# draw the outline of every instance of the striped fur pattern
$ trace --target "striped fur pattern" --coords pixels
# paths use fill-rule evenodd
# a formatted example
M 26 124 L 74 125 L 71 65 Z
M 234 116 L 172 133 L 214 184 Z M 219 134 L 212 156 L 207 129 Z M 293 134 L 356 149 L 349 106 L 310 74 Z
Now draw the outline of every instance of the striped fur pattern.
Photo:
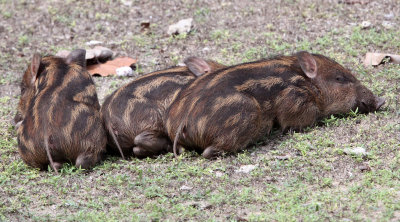
M 321 117 L 333 114 L 345 113 L 358 108 L 361 113 L 376 110 L 383 104 L 382 99 L 375 96 L 365 87 L 346 69 L 334 61 L 324 56 L 305 52 L 300 52 L 292 56 L 281 56 L 249 63 L 241 64 L 216 71 L 202 76 L 180 92 L 168 110 L 166 125 L 168 134 L 171 139 L 177 138 L 176 144 L 190 150 L 195 150 L 207 158 L 212 158 L 224 152 L 235 152 L 246 147 L 250 143 L 269 133 L 274 124 L 278 124 L 283 130 L 294 129 L 300 129 L 312 125 Z
M 100 107 L 97 96 L 94 83 L 85 66 L 85 50 L 74 50 L 66 60 L 53 56 L 41 57 L 36 53 L 24 75 L 21 84 L 21 96 L 15 121 L 20 121 L 21 125 L 17 130 L 19 151 L 23 161 L 34 168 L 47 169 L 50 159 L 46 153 L 46 145 L 48 146 L 50 156 L 54 161 L 55 171 L 65 162 L 71 162 L 78 167 L 89 168 L 101 160 L 101 155 L 105 151 L 106 141 L 106 135 L 100 113 Z
M 196 57 L 191 57 L 185 60 L 187 66 L 179 67 L 175 67 L 147 74 L 131 82 L 115 91 L 106 99 L 101 109 L 101 111 L 108 133 L 108 152 L 114 154 L 119 154 L 118 146 L 119 144 L 124 156 L 129 156 L 133 154 L 137 157 L 141 158 L 153 156 L 172 151 L 171 142 L 168 137 L 164 125 L 165 113 L 168 108 L 181 89 L 201 75 L 223 67 L 224 66 L 212 61 L 206 61 Z M 112 134 L 115 135 L 116 141 L 112 138 Z

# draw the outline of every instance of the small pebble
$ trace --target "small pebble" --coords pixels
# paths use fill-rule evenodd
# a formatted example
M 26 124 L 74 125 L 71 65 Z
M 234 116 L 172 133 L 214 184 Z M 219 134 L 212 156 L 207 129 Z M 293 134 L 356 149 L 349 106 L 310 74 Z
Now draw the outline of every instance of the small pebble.
M 191 18 L 187 18 L 189 19 L 185 19 L 181 20 L 177 23 L 169 26 L 168 31 L 167 33 L 170 35 L 174 35 L 183 33 L 187 33 L 191 31 L 192 25 L 192 23 L 193 19 Z
M 365 149 L 366 148 L 361 147 L 357 147 L 352 149 L 348 148 L 346 148 L 342 151 L 345 153 L 349 155 L 357 155 L 364 156 L 368 154 Z
M 388 21 L 383 21 L 382 24 L 382 26 L 386 28 L 386 29 L 390 29 L 393 28 L 393 23 L 392 23 Z
M 394 18 L 394 14 L 392 12 L 387 14 L 386 15 L 385 13 L 384 18 L 389 20 Z
M 116 73 L 118 77 L 119 76 L 129 77 L 133 76 L 133 71 L 131 67 L 127 66 L 122 66 L 124 67 L 120 67 L 116 69 Z
M 192 190 L 193 188 L 194 187 L 190 187 L 188 186 L 184 185 L 180 187 L 180 190 Z
M 367 21 L 363 21 L 361 24 L 361 27 L 364 29 L 366 29 L 370 27 L 371 26 L 371 22 Z
M 363 172 L 366 171 L 371 171 L 371 167 L 367 164 L 364 164 L 358 168 Z
M 91 40 L 91 41 L 84 43 L 88 46 L 93 46 L 103 44 L 103 42 L 95 40 Z
M 256 168 L 258 167 L 255 165 L 244 165 L 242 166 L 237 170 L 234 171 L 237 173 L 249 173 L 255 169 Z
M 220 178 L 221 177 L 225 174 L 223 173 L 218 171 L 215 173 L 216 177 Z
M 285 155 L 283 156 L 276 156 L 275 158 L 279 160 L 287 160 L 291 157 L 289 155 Z
M 202 50 L 203 53 L 207 53 L 210 52 L 210 48 L 208 47 L 204 47 Z

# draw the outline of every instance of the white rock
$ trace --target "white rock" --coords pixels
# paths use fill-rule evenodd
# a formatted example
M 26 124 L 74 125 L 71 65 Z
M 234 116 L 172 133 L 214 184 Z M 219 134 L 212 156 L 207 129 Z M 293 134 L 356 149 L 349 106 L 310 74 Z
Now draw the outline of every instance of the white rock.
M 95 58 L 95 54 L 92 49 L 90 49 L 86 50 L 85 60 L 86 59 L 87 60 Z
M 92 49 L 86 51 L 90 51 L 91 50 L 93 52 L 94 56 L 100 59 L 107 59 L 112 57 L 113 55 L 113 51 L 105 47 L 101 46 L 97 46 Z
M 130 7 L 128 6 L 132 6 L 133 2 L 128 0 L 121 0 L 121 3 L 124 5 Z
M 176 65 L 182 67 L 186 66 L 187 65 L 183 62 L 180 62 Z
M 190 31 L 192 27 L 192 23 L 193 19 L 191 18 L 187 18 L 189 19 L 185 19 L 181 20 L 177 23 L 169 26 L 167 34 L 168 33 L 169 35 L 185 33 L 191 32 Z
M 257 165 L 245 165 L 241 166 L 238 170 L 235 170 L 236 173 L 248 173 L 255 169 L 256 167 L 257 169 Z
M 120 67 L 116 69 L 116 72 L 117 76 L 133 76 L 133 71 L 131 67 L 127 66 L 122 66 L 124 67 Z
M 190 187 L 188 186 L 184 185 L 180 187 L 180 190 L 192 190 L 193 188 L 194 187 Z
M 102 44 L 103 42 L 95 40 L 91 40 L 91 41 L 84 43 L 88 46 L 93 46 Z
M 218 171 L 215 173 L 216 177 L 218 177 L 218 178 L 223 176 L 225 174 L 223 173 Z
M 203 53 L 208 53 L 211 49 L 208 47 L 204 47 L 202 50 Z
M 388 21 L 383 21 L 382 24 L 382 26 L 386 28 L 386 29 L 390 29 L 393 28 L 393 23 L 392 23 Z
M 363 21 L 361 24 L 361 27 L 364 29 L 366 29 L 370 27 L 371 26 L 371 22 L 367 21 Z
M 389 19 L 389 20 L 395 17 L 394 16 L 394 15 L 391 11 L 389 14 L 385 14 L 384 17 L 385 19 Z
M 360 147 L 355 147 L 357 148 L 349 149 L 351 148 L 346 148 L 342 151 L 345 151 L 343 152 L 349 155 L 358 155 L 363 156 L 368 154 L 365 149 L 366 148 Z
M 286 160 L 290 159 L 290 155 L 285 155 L 283 156 L 275 156 L 276 159 L 281 160 Z

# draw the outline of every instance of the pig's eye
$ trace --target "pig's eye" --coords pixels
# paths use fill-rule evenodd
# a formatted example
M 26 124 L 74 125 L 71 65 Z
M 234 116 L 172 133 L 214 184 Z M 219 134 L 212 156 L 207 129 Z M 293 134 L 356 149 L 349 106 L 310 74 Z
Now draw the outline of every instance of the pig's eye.
M 340 83 L 345 83 L 346 81 L 346 79 L 342 76 L 336 76 L 336 81 Z

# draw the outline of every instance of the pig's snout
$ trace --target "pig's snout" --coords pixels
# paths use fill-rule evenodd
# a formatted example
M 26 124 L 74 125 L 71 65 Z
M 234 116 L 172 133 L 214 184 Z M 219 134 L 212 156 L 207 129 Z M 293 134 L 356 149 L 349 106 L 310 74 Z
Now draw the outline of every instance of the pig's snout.
M 377 97 L 375 98 L 376 104 L 376 110 L 378 110 L 385 104 L 386 100 L 382 97 Z
M 364 86 L 360 85 L 358 88 L 358 95 L 359 99 L 358 106 L 360 112 L 363 113 L 373 112 L 379 110 L 385 103 L 385 99 L 381 97 L 379 97 L 375 95 L 368 89 Z

